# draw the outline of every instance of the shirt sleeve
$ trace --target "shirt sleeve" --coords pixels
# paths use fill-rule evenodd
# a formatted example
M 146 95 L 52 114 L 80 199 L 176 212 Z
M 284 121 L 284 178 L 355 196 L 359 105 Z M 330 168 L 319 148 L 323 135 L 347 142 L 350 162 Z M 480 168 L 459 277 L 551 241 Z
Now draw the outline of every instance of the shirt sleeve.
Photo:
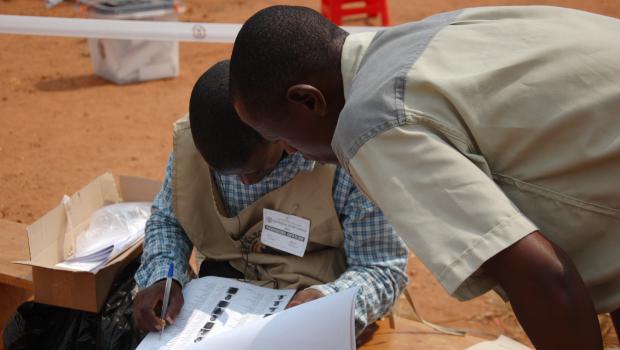
M 192 244 L 174 214 L 172 206 L 172 193 L 171 176 L 174 156 L 170 154 L 167 165 L 164 181 L 161 189 L 153 203 L 151 215 L 146 224 L 145 231 L 144 247 L 140 266 L 136 272 L 135 279 L 140 289 L 145 288 L 162 279 L 166 278 L 170 262 L 174 262 L 174 274 L 173 278 L 183 286 L 190 280 L 189 267 L 189 257 L 191 253 Z
M 344 233 L 344 247 L 347 263 L 347 269 L 338 279 L 330 283 L 309 287 L 318 290 L 327 295 L 356 286 L 360 287 L 355 302 L 355 321 L 356 333 L 359 335 L 367 325 L 375 321 L 389 311 L 408 283 L 406 268 L 408 252 L 405 244 L 386 220 L 382 212 L 369 201 L 353 184 L 350 178 L 340 166 L 337 170 L 334 186 L 334 203 L 338 212 Z
M 477 154 L 461 153 L 446 141 L 438 132 L 424 125 L 409 124 L 388 130 L 365 143 L 348 163 L 348 168 L 357 185 L 379 206 L 407 244 L 429 269 L 448 292 L 460 299 L 469 299 L 486 292 L 496 283 L 478 272 L 482 264 L 496 254 L 537 229 L 531 221 L 523 215 L 495 183 L 490 176 L 473 163 L 484 163 L 484 158 Z

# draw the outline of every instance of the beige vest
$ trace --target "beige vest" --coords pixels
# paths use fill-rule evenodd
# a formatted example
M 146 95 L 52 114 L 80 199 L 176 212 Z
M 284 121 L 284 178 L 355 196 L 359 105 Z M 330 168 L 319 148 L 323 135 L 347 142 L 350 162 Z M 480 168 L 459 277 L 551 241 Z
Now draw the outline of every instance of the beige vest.
M 274 288 L 302 288 L 335 280 L 344 272 L 346 265 L 343 247 L 343 232 L 333 203 L 332 188 L 336 167 L 316 165 L 312 172 L 301 172 L 285 185 L 265 195 L 234 217 L 226 217 L 222 201 L 208 166 L 195 147 L 191 134 L 189 121 L 187 116 L 174 123 L 174 161 L 172 174 L 173 202 L 174 213 L 197 250 L 208 258 L 220 261 L 229 261 L 234 268 L 245 274 L 246 280 L 271 281 Z M 302 258 L 261 246 L 260 241 L 263 207 L 309 219 L 311 223 L 309 239 L 305 254 Z

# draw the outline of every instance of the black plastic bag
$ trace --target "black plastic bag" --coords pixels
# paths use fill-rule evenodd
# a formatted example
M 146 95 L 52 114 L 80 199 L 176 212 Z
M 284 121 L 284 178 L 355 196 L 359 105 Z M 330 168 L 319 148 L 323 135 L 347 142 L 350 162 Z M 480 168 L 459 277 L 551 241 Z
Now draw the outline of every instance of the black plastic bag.
M 97 330 L 97 350 L 110 350 L 123 349 L 134 350 L 145 335 L 133 327 L 133 321 L 132 306 L 135 295 L 135 290 L 136 284 L 133 278 L 135 272 L 139 265 L 139 258 L 129 270 L 128 276 L 124 276 L 128 270 L 126 269 L 112 288 L 111 293 L 107 300 L 100 314 Z
M 12 319 L 5 328 L 3 334 L 5 350 L 56 349 L 95 349 L 97 322 L 97 314 L 71 310 L 32 302 L 28 302 L 21 305 Z
M 98 314 L 68 309 L 32 302 L 22 304 L 4 330 L 3 337 L 5 350 L 29 350 L 33 349 L 66 350 L 134 350 L 144 335 L 133 328 L 132 307 L 135 286 L 134 275 L 140 261 L 139 257 L 124 269 L 113 285 L 109 296 L 101 312 Z

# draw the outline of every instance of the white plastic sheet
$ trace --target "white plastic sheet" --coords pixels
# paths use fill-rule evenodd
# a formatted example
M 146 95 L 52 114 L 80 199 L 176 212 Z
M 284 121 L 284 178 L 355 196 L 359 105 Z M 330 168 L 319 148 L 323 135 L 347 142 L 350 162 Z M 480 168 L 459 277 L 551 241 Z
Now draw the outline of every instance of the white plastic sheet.
M 75 233 L 75 247 L 73 255 L 55 266 L 77 271 L 88 271 L 95 272 L 107 263 L 138 242 L 144 237 L 145 224 L 150 215 L 151 202 L 126 202 L 106 206 L 96 211 L 91 215 L 89 224 L 86 230 Z M 63 202 L 66 206 L 71 204 Z
M 96 211 L 92 214 L 88 228 L 84 233 L 77 235 L 76 243 L 75 256 L 78 257 L 83 256 L 89 252 L 103 248 L 103 247 L 113 245 L 128 239 L 133 240 L 144 235 L 144 230 L 146 221 L 150 215 L 150 211 L 151 203 L 145 202 L 126 202 L 106 206 Z

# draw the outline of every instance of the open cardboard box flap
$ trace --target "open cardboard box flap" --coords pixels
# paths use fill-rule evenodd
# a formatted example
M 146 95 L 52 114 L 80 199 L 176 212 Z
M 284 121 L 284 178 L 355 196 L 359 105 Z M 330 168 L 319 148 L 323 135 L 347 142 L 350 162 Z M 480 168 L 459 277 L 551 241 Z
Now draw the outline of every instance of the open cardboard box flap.
M 125 251 L 96 272 L 76 272 L 54 266 L 73 253 L 74 247 L 73 229 L 88 225 L 89 218 L 94 211 L 106 205 L 122 202 L 152 201 L 161 187 L 161 182 L 137 177 L 118 176 L 120 192 L 117 188 L 114 177 L 111 173 L 105 173 L 71 196 L 71 204 L 68 216 L 61 203 L 28 227 L 28 236 L 30 251 L 30 261 L 15 261 L 19 264 L 30 265 L 33 270 L 34 300 L 38 302 L 92 312 L 98 312 L 102 306 L 116 276 L 124 267 L 141 253 L 142 249 L 141 241 Z

